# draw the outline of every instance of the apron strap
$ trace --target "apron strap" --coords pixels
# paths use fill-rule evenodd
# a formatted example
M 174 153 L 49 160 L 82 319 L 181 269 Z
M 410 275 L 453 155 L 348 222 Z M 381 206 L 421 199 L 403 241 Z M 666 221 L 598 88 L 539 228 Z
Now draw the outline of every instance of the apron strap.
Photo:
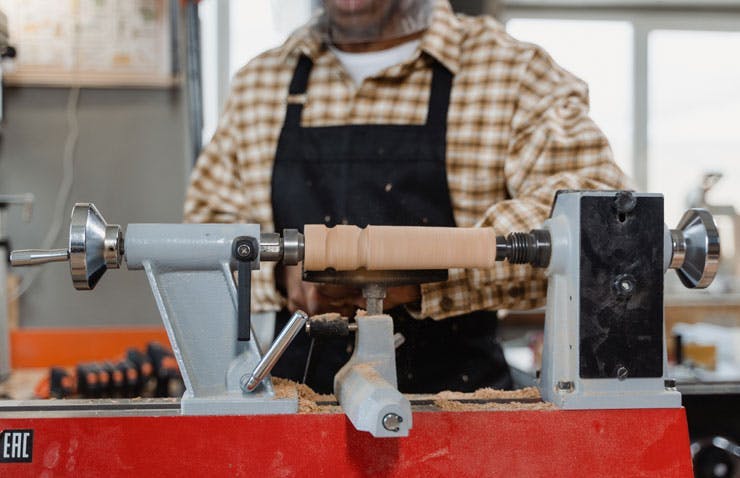
M 313 63 L 309 57 L 305 55 L 301 55 L 296 66 L 288 91 L 289 95 L 302 95 L 307 92 L 308 82 Z M 290 127 L 300 127 L 301 119 L 304 103 L 288 103 L 286 113 L 285 126 Z
M 428 103 L 426 125 L 440 134 L 446 134 L 447 116 L 453 77 L 452 73 L 436 60 L 432 67 L 432 79 Z M 307 92 L 309 78 L 313 65 L 312 59 L 305 55 L 301 55 L 299 59 L 289 86 L 289 95 L 301 95 Z M 304 103 L 289 103 L 287 107 L 285 125 L 291 127 L 299 127 Z
M 434 61 L 432 67 L 432 78 L 428 104 L 428 109 L 426 125 L 439 134 L 446 134 L 447 116 L 450 99 L 450 95 L 452 86 L 453 74 L 438 61 Z

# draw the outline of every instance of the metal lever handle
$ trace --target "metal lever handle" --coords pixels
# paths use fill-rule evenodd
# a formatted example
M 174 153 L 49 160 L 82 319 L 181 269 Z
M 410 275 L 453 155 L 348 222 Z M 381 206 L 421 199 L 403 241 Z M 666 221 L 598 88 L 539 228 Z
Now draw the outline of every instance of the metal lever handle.
M 242 341 L 249 341 L 251 333 L 251 273 L 252 265 L 258 258 L 259 247 L 256 239 L 248 236 L 241 236 L 234 239 L 232 249 L 232 255 L 236 259 L 237 265 L 238 280 L 237 287 L 237 340 Z
M 308 315 L 304 312 L 298 309 L 293 315 L 257 366 L 250 376 L 244 375 L 241 379 L 241 388 L 246 392 L 250 392 L 254 390 L 270 372 L 279 359 L 298 333 L 305 325 L 308 319 Z
M 66 249 L 54 249 L 50 250 L 32 249 L 27 250 L 20 250 L 12 251 L 10 257 L 11 265 L 15 267 L 27 266 L 31 266 L 53 262 L 64 262 L 69 260 L 69 251 Z
M 237 340 L 242 341 L 249 341 L 251 333 L 251 275 L 250 264 L 247 262 L 239 261 L 237 270 L 238 274 L 237 297 L 238 319 L 238 325 Z

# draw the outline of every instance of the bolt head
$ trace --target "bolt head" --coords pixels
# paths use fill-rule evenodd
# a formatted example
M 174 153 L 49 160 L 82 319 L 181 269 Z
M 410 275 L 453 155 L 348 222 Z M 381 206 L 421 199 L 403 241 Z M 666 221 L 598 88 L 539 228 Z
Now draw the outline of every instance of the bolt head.
M 395 413 L 387 413 L 382 420 L 383 427 L 387 430 L 393 432 L 398 432 L 400 429 L 400 425 L 403 421 L 403 418 L 399 415 Z
M 246 257 L 250 255 L 252 251 L 251 247 L 247 244 L 242 244 L 238 246 L 237 250 L 237 254 L 241 257 Z
M 574 383 L 571 381 L 558 381 L 556 385 L 556 389 L 559 391 L 564 392 L 572 392 L 574 389 Z
M 626 299 L 630 297 L 634 294 L 636 287 L 636 280 L 632 275 L 628 274 L 621 274 L 615 278 L 613 284 L 613 288 L 616 293 L 618 297 L 624 298 Z
M 623 214 L 632 212 L 635 208 L 637 204 L 637 198 L 632 192 L 628 191 L 621 191 L 616 194 L 615 200 L 615 205 L 617 212 Z

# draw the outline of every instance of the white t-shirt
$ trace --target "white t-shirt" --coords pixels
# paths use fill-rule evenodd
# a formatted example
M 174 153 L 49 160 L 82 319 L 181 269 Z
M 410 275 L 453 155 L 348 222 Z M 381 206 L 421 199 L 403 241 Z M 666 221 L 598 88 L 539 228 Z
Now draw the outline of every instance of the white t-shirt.
M 356 53 L 352 53 L 340 50 L 330 44 L 329 49 L 334 53 L 354 82 L 358 86 L 367 78 L 374 75 L 387 68 L 401 63 L 411 57 L 421 41 L 417 39 L 396 46 L 385 50 L 370 52 Z

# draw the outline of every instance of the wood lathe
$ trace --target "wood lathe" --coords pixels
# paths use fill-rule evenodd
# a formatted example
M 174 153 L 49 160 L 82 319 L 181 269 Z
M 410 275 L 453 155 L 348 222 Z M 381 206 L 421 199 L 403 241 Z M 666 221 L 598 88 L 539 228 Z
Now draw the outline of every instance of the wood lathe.
M 719 235 L 708 211 L 688 210 L 675 230 L 663 225 L 663 196 L 622 191 L 576 191 L 558 193 L 549 219 L 539 229 L 502 236 L 487 228 L 366 227 L 306 225 L 303 231 L 263 232 L 256 224 L 130 224 L 124 234 L 120 226 L 107 224 L 93 204 L 77 204 L 72 213 L 68 249 L 13 251 L 12 262 L 16 267 L 68 260 L 75 288 L 92 290 L 106 271 L 122 266 L 145 270 L 187 388 L 181 400 L 167 405 L 150 401 L 89 402 L 6 402 L 0 409 L 0 430 L 33 430 L 33 446 L 48 450 L 53 440 L 77 460 L 83 455 L 94 471 L 104 469 L 104 460 L 96 457 L 95 432 L 108 431 L 106 446 L 134 471 L 180 471 L 185 460 L 190 471 L 240 471 L 287 476 L 299 474 L 360 476 L 369 473 L 422 476 L 450 473 L 461 476 L 543 474 L 611 476 L 640 474 L 691 476 L 687 429 L 679 392 L 666 373 L 662 296 L 664 272 L 671 267 L 689 289 L 707 287 L 718 270 Z M 448 411 L 430 410 L 397 390 L 392 318 L 382 312 L 386 286 L 444 280 L 449 268 L 489 268 L 502 260 L 544 268 L 549 278 L 543 362 L 539 383 L 541 398 L 556 408 L 536 411 Z M 368 301 L 366 314 L 335 330 L 355 333 L 356 344 L 352 358 L 335 377 L 334 392 L 347 421 L 339 414 L 299 415 L 297 394 L 277 395 L 268 372 L 302 326 L 319 327 L 299 310 L 264 355 L 250 326 L 250 274 L 263 260 L 303 265 L 306 280 L 360 285 Z M 160 462 L 136 450 L 136 442 L 160 450 L 158 439 L 177 439 L 175 456 Z M 199 433 L 218 445 L 214 448 L 197 445 Z M 38 459 L 33 470 L 42 471 L 45 461 Z M 143 437 L 147 428 L 156 436 Z

